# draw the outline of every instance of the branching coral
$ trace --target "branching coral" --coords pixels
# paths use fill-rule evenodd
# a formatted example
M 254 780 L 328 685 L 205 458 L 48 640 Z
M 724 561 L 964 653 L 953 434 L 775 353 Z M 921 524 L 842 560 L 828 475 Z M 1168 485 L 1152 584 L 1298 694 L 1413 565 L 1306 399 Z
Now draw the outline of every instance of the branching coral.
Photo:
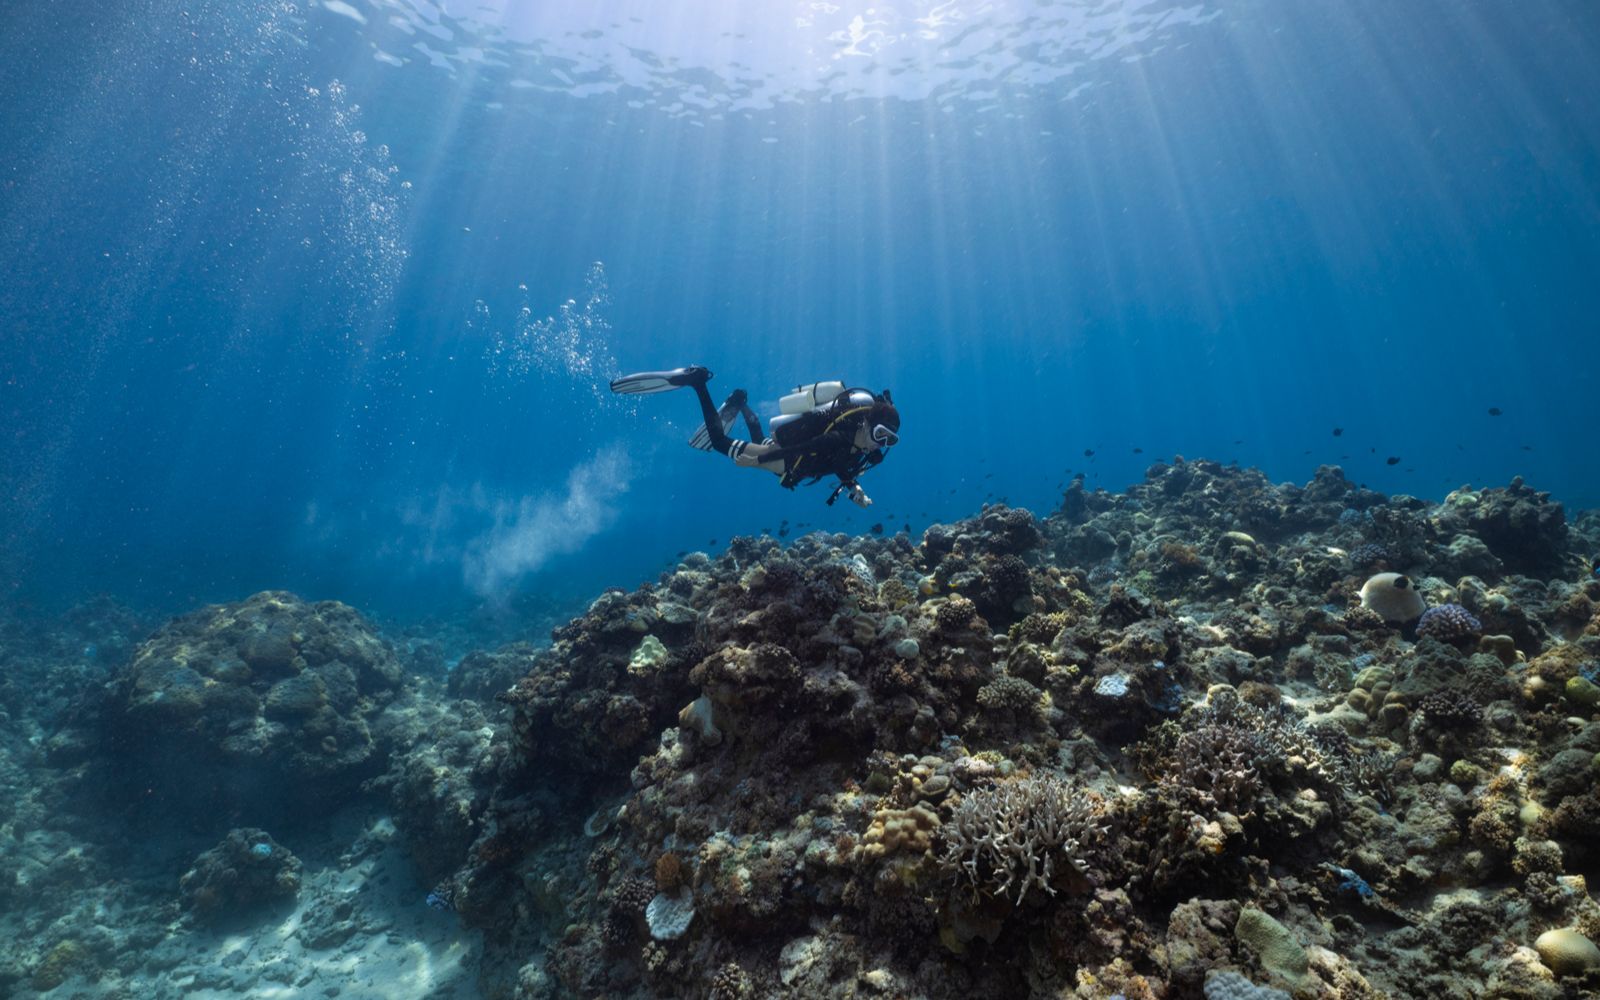
M 1181 735 L 1176 742 L 1168 770 L 1159 780 L 1203 797 L 1206 804 L 1220 810 L 1241 814 L 1251 811 L 1263 787 L 1261 779 L 1253 764 L 1260 752 L 1259 744 L 1239 728 L 1223 725 L 1210 725 Z
M 1010 628 L 1009 634 L 1013 642 L 1026 642 L 1044 646 L 1050 645 L 1069 622 L 1069 615 L 1064 612 L 1045 613 L 1035 612 L 1029 614 Z
M 1481 723 L 1484 709 L 1469 694 L 1460 691 L 1440 690 L 1424 696 L 1417 704 L 1417 710 L 1426 717 L 1429 722 L 1438 727 L 1448 729 L 1473 729 Z
M 1419 637 L 1431 637 L 1444 642 L 1460 642 L 1477 638 L 1482 628 L 1481 621 L 1460 604 L 1445 604 L 1425 610 L 1418 621 L 1416 632 Z
M 981 688 L 977 695 L 977 702 L 986 709 L 1010 712 L 1026 712 L 1038 709 L 1042 692 L 1023 678 L 1008 675 L 1000 677 Z
M 1067 871 L 1084 872 L 1087 856 L 1104 836 L 1107 811 L 1102 798 L 1053 776 L 1041 775 L 1005 782 L 967 794 L 941 829 L 945 847 L 943 861 L 958 868 L 976 892 L 1005 898 L 1014 889 L 1018 903 L 1036 887 L 1054 896 L 1056 876 Z
M 935 615 L 935 620 L 939 628 L 946 632 L 957 632 L 969 628 L 977 619 L 977 611 L 973 602 L 956 594 L 937 608 Z

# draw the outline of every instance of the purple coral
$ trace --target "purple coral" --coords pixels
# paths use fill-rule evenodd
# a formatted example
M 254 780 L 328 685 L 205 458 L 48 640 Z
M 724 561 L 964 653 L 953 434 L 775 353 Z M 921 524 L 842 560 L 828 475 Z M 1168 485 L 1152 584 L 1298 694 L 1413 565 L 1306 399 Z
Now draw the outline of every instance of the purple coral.
M 1364 543 L 1350 550 L 1349 557 L 1351 563 L 1355 568 L 1366 569 L 1381 563 L 1389 563 L 1393 561 L 1391 555 L 1384 546 L 1374 543 Z
M 1430 637 L 1445 642 L 1455 642 L 1473 638 L 1479 635 L 1482 627 L 1480 620 L 1459 604 L 1444 604 L 1426 610 L 1419 619 L 1416 631 L 1419 638 Z

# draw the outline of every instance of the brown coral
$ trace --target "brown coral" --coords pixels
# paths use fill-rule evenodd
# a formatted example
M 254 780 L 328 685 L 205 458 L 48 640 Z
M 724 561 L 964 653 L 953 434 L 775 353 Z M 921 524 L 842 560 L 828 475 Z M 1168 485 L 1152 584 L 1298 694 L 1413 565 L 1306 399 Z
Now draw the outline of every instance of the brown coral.
M 684 884 L 688 874 L 685 865 L 678 855 L 672 852 L 665 852 L 658 857 L 654 865 L 654 872 L 657 888 L 660 892 L 669 893 L 674 891 Z

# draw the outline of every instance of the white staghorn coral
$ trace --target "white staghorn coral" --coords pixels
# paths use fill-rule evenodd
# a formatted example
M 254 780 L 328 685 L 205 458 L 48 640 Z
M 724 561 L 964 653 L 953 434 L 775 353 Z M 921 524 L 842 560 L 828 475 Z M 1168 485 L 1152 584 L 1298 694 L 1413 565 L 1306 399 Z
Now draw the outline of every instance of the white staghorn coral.
M 1086 868 L 1082 853 L 1104 835 L 1105 804 L 1101 797 L 1052 776 L 1034 776 L 974 791 L 963 798 L 941 830 L 945 845 L 944 862 L 960 867 L 978 891 L 1005 897 L 1015 886 L 1018 903 L 1035 886 L 1055 895 L 1053 881 L 1064 865 L 1081 872 Z

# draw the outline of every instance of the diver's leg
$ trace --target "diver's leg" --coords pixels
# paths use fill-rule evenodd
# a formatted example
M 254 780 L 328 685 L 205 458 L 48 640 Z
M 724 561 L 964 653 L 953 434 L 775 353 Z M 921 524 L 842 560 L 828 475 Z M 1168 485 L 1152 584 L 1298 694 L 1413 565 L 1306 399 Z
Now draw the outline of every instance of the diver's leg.
M 705 425 L 713 450 L 732 457 L 734 443 L 724 431 L 721 416 L 713 403 L 704 380 L 692 384 L 701 407 Z
M 786 470 L 786 462 L 780 459 L 768 462 L 763 460 L 768 453 L 781 450 L 781 446 L 771 441 L 759 442 L 750 442 L 734 441 L 736 450 L 733 456 L 738 464 L 764 469 L 782 477 Z
M 762 442 L 765 436 L 759 419 L 748 405 L 741 405 L 740 410 L 746 425 L 751 442 Z

